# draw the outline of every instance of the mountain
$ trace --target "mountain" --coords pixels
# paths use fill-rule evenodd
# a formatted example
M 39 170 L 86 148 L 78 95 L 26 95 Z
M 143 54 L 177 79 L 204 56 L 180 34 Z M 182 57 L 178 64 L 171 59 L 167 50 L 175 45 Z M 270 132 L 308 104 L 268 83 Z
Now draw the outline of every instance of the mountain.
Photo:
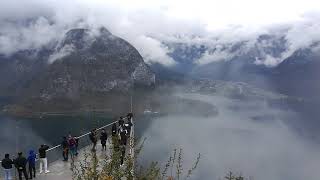
M 266 99 L 268 105 L 294 112 L 296 117 L 290 119 L 290 124 L 302 134 L 317 134 L 319 125 L 319 121 L 317 120 L 320 115 L 318 108 L 320 104 L 320 98 L 319 94 L 320 90 L 319 80 L 320 74 L 320 52 L 319 43 L 314 43 L 310 46 L 298 48 L 292 48 L 284 36 L 266 34 L 260 36 L 254 41 L 239 41 L 235 43 L 214 42 L 208 43 L 202 42 L 196 43 L 166 42 L 163 44 L 167 44 L 171 52 L 167 54 L 176 61 L 176 65 L 168 68 L 167 71 L 177 72 L 183 75 L 184 79 L 198 79 L 191 84 L 191 90 L 196 92 L 211 93 L 216 93 L 229 96 L 243 100 L 250 98 Z M 165 69 L 156 73 L 165 72 Z M 282 96 L 276 96 L 273 94 L 279 94 Z M 155 68 L 153 64 L 151 67 Z
M 315 43 L 309 47 L 298 48 L 294 49 L 290 45 L 283 34 L 280 33 L 276 34 L 263 34 L 259 36 L 254 40 L 236 40 L 233 42 L 224 42 L 217 39 L 202 41 L 186 41 L 189 43 L 183 43 L 179 40 L 171 42 L 163 42 L 169 49 L 168 56 L 172 57 L 177 63 L 173 66 L 166 69 L 181 74 L 185 77 L 194 78 L 202 78 L 216 80 L 244 82 L 266 89 L 276 91 L 280 93 L 295 96 L 312 99 L 317 96 L 320 89 L 317 82 L 320 52 L 318 43 Z M 159 69 L 159 64 L 150 66 L 155 69 Z
M 39 50 L 27 50 L 13 54 L 10 57 L 0 56 L 1 66 L 0 72 L 7 77 L 13 77 L 9 80 L 0 79 L 4 83 L 0 89 L 4 96 L 12 96 L 19 100 L 18 104 L 25 108 L 35 111 L 77 109 L 92 107 L 97 109 L 102 108 L 107 108 L 106 102 L 116 98 L 120 104 L 127 103 L 122 99 L 128 99 L 128 95 L 135 89 L 141 87 L 148 89 L 152 89 L 155 84 L 155 76 L 136 49 L 126 41 L 113 35 L 106 28 L 101 28 L 97 30 L 81 29 L 73 29 L 67 32 L 62 40 Z
M 289 94 L 293 96 L 298 96 L 314 100 L 320 100 L 319 96 L 320 88 L 319 83 L 320 71 L 319 73 L 320 65 L 320 53 L 307 48 L 297 51 L 291 56 L 284 61 L 272 70 L 272 74 L 270 76 L 271 80 L 280 92 L 284 93 Z

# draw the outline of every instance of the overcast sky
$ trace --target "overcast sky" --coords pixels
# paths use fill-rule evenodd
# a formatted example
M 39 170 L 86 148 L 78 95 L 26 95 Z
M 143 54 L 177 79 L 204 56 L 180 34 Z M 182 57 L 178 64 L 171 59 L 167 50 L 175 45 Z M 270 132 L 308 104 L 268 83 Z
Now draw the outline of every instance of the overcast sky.
M 213 29 L 222 28 L 229 25 L 241 25 L 254 27 L 277 23 L 284 23 L 301 20 L 302 16 L 306 15 L 306 14 L 319 11 L 320 7 L 320 2 L 316 0 L 237 0 L 199 0 L 195 1 L 175 0 L 154 0 L 156 1 L 144 0 L 131 1 L 129 0 L 112 1 L 120 6 L 125 8 L 130 11 L 143 10 L 155 10 L 161 12 L 169 17 L 185 20 L 198 21 L 206 25 L 208 29 Z
M 0 53 L 11 54 L 21 49 L 38 48 L 51 41 L 61 39 L 67 30 L 77 27 L 94 27 L 105 26 L 113 33 L 127 40 L 135 46 L 143 56 L 146 62 L 151 63 L 157 62 L 170 66 L 176 62 L 166 54 L 171 50 L 161 42 L 175 39 L 179 35 L 179 40 L 185 43 L 209 43 L 214 46 L 227 42 L 234 42 L 244 40 L 255 40 L 258 34 L 268 33 L 275 29 L 290 29 L 286 35 L 288 42 L 288 49 L 278 60 L 272 57 L 262 59 L 260 63 L 268 65 L 276 65 L 298 48 L 310 46 L 314 41 L 320 40 L 320 1 L 314 0 L 201 0 L 194 1 L 174 0 L 60 0 L 0 0 Z M 222 59 L 229 52 L 218 52 L 218 54 L 207 54 L 204 58 L 199 60 L 199 65 Z M 201 36 L 201 40 L 189 38 L 193 35 Z

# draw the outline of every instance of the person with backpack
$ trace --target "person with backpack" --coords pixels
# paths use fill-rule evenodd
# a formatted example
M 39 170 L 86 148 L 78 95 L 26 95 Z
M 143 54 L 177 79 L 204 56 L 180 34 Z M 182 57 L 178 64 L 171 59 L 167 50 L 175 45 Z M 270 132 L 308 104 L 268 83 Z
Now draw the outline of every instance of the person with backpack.
M 97 142 L 97 138 L 96 129 L 93 129 L 90 134 L 89 136 L 90 140 L 93 144 L 92 151 L 95 151 L 96 149 Z
M 50 147 L 44 144 L 39 148 L 40 165 L 40 173 L 39 171 L 40 175 L 43 171 L 42 170 L 44 165 L 44 169 L 45 173 L 49 173 L 50 171 L 48 169 L 48 164 L 47 159 L 46 152 L 49 148 Z
M 12 165 L 14 164 L 13 160 L 10 159 L 10 155 L 9 154 L 5 154 L 5 158 L 2 160 L 1 164 L 4 170 L 4 180 L 8 180 L 13 178 L 12 177 L 11 175 L 13 166 Z
M 106 144 L 108 136 L 104 128 L 101 133 L 100 137 L 102 148 L 102 150 L 106 150 Z
M 30 179 L 35 178 L 36 176 L 36 169 L 35 165 L 36 161 L 36 155 L 34 151 L 32 150 L 30 150 L 29 153 L 29 155 L 27 159 L 29 167 L 29 171 Z
M 67 139 L 64 135 L 61 145 L 62 149 L 63 161 L 68 161 L 69 149 L 69 144 Z
M 69 135 L 68 140 L 68 145 L 70 150 L 70 154 L 72 159 L 73 160 L 76 155 L 77 151 L 76 153 L 76 142 L 75 138 L 71 135 Z
M 26 168 L 27 160 L 22 154 L 22 152 L 20 152 L 19 151 L 18 156 L 19 157 L 14 160 L 14 164 L 18 172 L 19 178 L 19 180 L 22 180 L 22 174 L 23 174 L 26 180 L 28 180 L 28 176 Z

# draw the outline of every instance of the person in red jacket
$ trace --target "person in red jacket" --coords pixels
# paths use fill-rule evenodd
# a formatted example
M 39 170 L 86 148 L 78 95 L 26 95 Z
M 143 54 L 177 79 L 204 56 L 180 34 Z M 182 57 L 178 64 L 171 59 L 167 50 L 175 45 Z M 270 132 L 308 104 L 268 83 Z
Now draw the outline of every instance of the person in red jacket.
M 76 143 L 77 143 L 75 138 L 73 136 L 69 135 L 68 139 L 68 143 L 70 151 L 70 153 L 72 160 L 73 160 L 76 155 L 77 151 L 76 153 Z

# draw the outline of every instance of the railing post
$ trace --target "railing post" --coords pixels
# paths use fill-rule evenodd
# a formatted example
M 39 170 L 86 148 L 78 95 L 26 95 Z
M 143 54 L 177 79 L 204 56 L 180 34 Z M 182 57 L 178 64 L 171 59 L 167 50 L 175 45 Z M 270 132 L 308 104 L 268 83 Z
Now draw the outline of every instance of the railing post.
M 133 120 L 133 118 L 132 116 L 130 121 L 132 124 L 130 134 L 130 154 L 132 161 L 133 165 L 132 166 L 132 174 L 133 180 L 135 180 L 135 143 L 134 128 L 135 124 Z

